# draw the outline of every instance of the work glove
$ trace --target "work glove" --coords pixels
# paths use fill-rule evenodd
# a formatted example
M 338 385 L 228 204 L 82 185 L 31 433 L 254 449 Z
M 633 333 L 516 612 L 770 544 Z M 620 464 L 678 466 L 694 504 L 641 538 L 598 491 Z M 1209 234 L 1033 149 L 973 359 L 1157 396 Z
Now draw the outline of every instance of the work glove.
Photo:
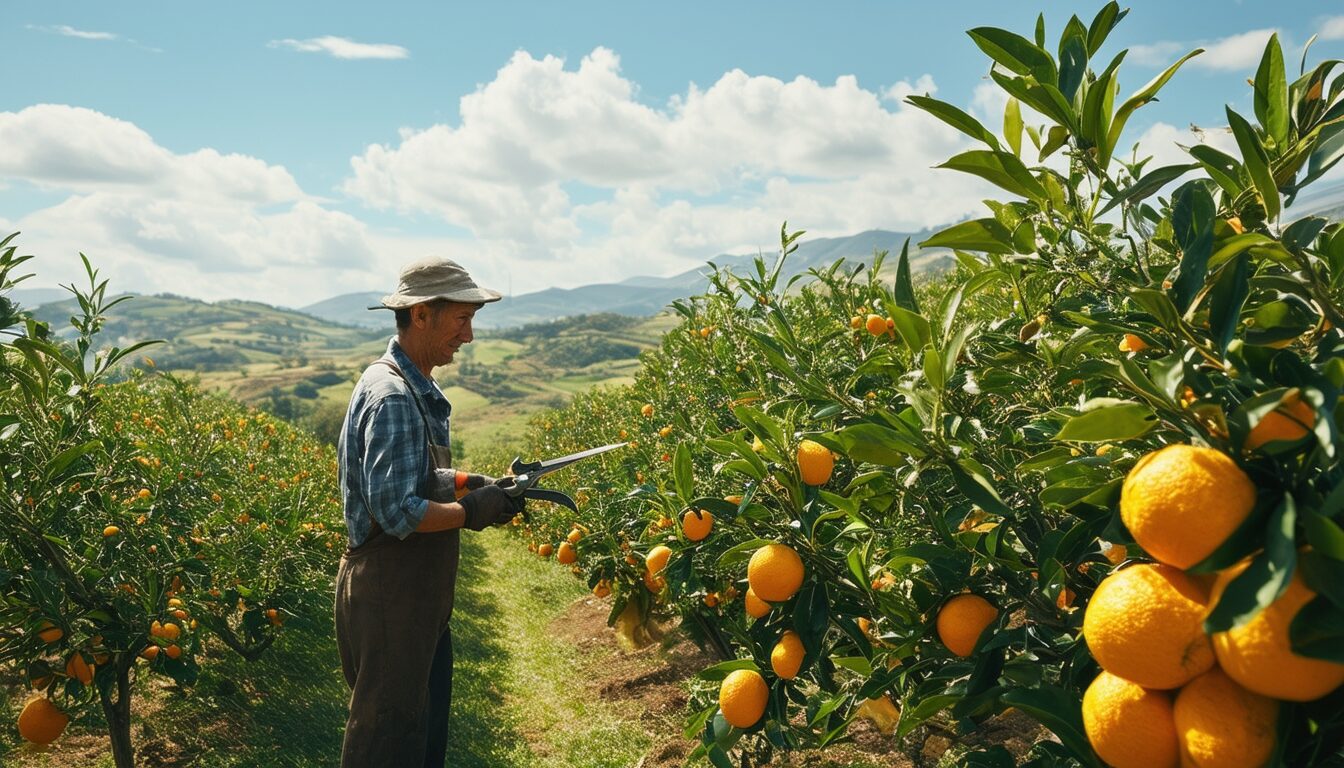
M 435 502 L 450 503 L 458 500 L 459 495 L 456 485 L 457 470 L 448 467 L 447 469 L 434 469 L 428 481 L 428 486 L 423 497 Z M 464 473 L 466 477 L 464 491 L 469 492 L 486 486 L 495 484 L 496 479 L 487 475 L 472 473 Z
M 478 532 L 492 525 L 504 525 L 511 521 L 515 515 L 523 511 L 525 506 L 525 500 L 521 497 L 511 497 L 501 486 L 490 484 L 474 490 L 462 497 L 459 501 L 465 512 L 464 527 Z

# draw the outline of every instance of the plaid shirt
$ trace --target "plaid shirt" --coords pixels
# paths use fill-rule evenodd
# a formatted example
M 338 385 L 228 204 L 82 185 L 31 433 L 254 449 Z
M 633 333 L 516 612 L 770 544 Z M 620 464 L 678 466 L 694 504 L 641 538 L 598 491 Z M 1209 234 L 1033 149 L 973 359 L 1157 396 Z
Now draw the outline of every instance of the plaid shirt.
M 440 388 L 416 368 L 394 337 L 382 359 L 391 361 L 403 372 L 404 380 L 382 363 L 368 366 L 353 390 L 338 445 L 339 474 L 350 546 L 362 545 L 371 533 L 371 519 L 376 520 L 384 532 L 405 540 L 423 520 L 429 501 L 418 494 L 431 468 L 424 421 L 408 386 L 418 394 L 429 418 L 434 445 L 450 445 L 449 418 L 452 408 Z

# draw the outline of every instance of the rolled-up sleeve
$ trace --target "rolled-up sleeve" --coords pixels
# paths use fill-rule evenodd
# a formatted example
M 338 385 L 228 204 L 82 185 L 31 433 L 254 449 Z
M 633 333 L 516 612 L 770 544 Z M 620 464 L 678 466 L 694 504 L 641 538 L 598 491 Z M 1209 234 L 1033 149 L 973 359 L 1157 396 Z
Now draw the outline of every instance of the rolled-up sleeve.
M 361 464 L 363 485 L 369 510 L 384 532 L 404 540 L 417 528 L 425 516 L 429 501 L 417 494 L 427 467 L 426 441 L 419 411 L 409 397 L 393 395 L 384 398 L 368 410 L 363 430 L 364 454 Z

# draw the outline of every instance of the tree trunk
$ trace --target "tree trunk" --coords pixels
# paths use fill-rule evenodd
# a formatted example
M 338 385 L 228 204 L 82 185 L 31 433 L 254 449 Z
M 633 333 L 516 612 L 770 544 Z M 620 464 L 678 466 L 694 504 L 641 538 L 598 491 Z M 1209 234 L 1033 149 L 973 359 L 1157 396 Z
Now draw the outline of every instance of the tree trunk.
M 130 706 L 132 697 L 129 676 L 135 655 L 130 653 L 116 654 L 114 663 L 116 698 L 112 699 L 113 685 L 100 686 L 100 700 L 108 726 L 115 768 L 135 768 L 130 729 Z

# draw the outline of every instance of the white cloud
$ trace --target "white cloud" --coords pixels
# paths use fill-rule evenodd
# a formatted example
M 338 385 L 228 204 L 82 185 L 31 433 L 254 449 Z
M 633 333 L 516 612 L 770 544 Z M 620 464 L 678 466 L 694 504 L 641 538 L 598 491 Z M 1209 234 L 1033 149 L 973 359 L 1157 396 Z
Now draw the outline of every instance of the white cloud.
M 569 70 L 561 58 L 517 52 L 491 81 L 460 100 L 461 123 L 403 131 L 399 143 L 371 146 L 353 159 L 345 191 L 372 206 L 408 213 L 426 212 L 470 230 L 489 252 L 512 263 L 515 287 L 525 290 L 685 269 L 733 245 L 771 247 L 781 222 L 787 220 L 819 236 L 851 233 L 876 227 L 914 230 L 951 221 L 973 212 L 987 189 L 975 178 L 931 168 L 969 144 L 959 133 L 915 108 L 893 101 L 905 94 L 937 89 L 928 75 L 875 92 L 861 88 L 852 76 L 825 85 L 801 76 L 788 82 L 731 70 L 706 89 L 693 85 L 660 108 L 638 102 L 638 86 L 622 76 L 617 54 L 599 47 Z M 575 278 L 574 265 L 582 263 L 583 278 Z
M 1142 66 L 1164 68 L 1174 63 L 1179 57 L 1196 48 L 1203 48 L 1204 52 L 1192 58 L 1186 66 L 1214 71 L 1242 71 L 1253 70 L 1257 67 L 1270 36 L 1281 31 L 1273 27 L 1248 31 L 1209 41 L 1194 42 L 1161 41 L 1156 43 L 1135 45 L 1130 48 L 1126 61 Z
M 409 50 L 399 45 L 378 43 L 377 44 L 356 42 L 347 38 L 335 36 L 325 36 L 301 40 L 295 39 L 274 40 L 269 43 L 269 47 L 278 48 L 286 48 L 300 52 L 317 53 L 326 53 L 338 59 L 404 59 L 409 57 Z
M 76 255 L 84 251 L 112 282 L 112 289 L 151 293 L 168 291 L 209 299 L 240 297 L 289 304 L 304 304 L 378 280 L 396 266 L 384 264 L 374 253 L 364 224 L 348 214 L 326 209 L 304 193 L 286 169 L 249 156 L 222 153 L 209 148 L 179 155 L 163 148 L 139 127 L 92 110 L 59 105 L 37 105 L 16 113 L 0 112 L 0 180 L 33 184 L 47 190 L 68 193 L 61 201 L 6 222 L 6 231 L 22 230 L 24 251 L 42 256 L 36 263 L 42 284 L 66 283 L 81 272 Z
M 56 25 L 46 26 L 28 25 L 27 28 L 80 39 L 109 41 L 120 39 L 118 34 L 106 32 L 80 30 L 67 25 Z
M 1318 34 L 1320 40 L 1339 40 L 1344 39 L 1344 15 L 1326 18 L 1321 22 Z

